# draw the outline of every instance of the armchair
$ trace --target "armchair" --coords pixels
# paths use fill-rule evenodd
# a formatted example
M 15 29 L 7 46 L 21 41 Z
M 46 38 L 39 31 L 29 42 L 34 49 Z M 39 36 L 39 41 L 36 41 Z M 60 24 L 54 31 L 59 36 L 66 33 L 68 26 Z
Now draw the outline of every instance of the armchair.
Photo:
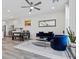
M 66 50 L 67 44 L 68 46 L 69 39 L 67 35 L 55 35 L 54 39 L 55 40 L 51 41 L 51 47 L 56 50 L 62 51 Z

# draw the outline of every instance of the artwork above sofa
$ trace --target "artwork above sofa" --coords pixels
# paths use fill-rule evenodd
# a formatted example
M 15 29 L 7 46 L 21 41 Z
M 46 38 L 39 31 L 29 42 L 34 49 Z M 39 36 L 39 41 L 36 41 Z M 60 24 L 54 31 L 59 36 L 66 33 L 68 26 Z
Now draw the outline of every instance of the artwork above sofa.
M 39 27 L 56 27 L 56 19 L 52 19 L 48 20 L 45 20 L 39 21 Z

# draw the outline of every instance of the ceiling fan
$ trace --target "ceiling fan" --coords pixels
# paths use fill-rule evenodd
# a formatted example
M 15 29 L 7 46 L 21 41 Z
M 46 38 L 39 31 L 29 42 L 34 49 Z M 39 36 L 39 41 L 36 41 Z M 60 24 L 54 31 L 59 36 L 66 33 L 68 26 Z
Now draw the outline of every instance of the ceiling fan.
M 30 8 L 29 12 L 30 14 L 33 9 L 39 10 L 41 9 L 35 6 L 42 4 L 41 3 L 41 1 L 40 1 L 35 4 L 34 3 L 27 0 L 24 0 L 30 5 L 28 6 L 23 6 L 20 8 Z

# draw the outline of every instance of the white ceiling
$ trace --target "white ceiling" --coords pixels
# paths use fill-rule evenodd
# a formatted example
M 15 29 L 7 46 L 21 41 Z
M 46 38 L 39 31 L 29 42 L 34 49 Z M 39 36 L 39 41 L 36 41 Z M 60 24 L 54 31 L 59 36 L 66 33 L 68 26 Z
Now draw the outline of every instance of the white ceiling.
M 3 13 L 2 13 L 3 15 L 3 19 L 7 17 L 8 18 L 16 17 L 14 18 L 19 17 L 20 17 L 24 15 L 28 16 L 29 8 L 21 8 L 21 6 L 23 6 L 27 5 L 28 6 L 27 2 L 24 0 L 2 0 L 2 9 Z M 64 11 L 65 3 L 68 1 L 66 0 L 59 0 L 59 2 L 53 3 L 52 4 L 52 0 L 29 0 L 30 2 L 33 1 L 31 2 L 36 3 L 40 1 L 43 3 L 38 6 L 36 6 L 42 10 L 39 11 L 35 9 L 32 11 L 32 15 L 39 14 L 47 13 L 50 12 L 48 13 L 60 11 Z M 56 8 L 53 10 L 50 8 L 52 7 L 54 6 Z

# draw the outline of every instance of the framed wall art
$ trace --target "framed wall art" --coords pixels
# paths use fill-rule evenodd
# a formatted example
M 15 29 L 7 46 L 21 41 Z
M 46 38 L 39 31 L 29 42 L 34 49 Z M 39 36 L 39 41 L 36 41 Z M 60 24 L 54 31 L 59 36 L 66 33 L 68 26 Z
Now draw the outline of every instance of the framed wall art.
M 39 27 L 56 27 L 56 19 L 53 19 L 49 20 L 45 20 L 39 21 Z
M 25 20 L 24 24 L 25 22 L 25 26 L 31 26 L 31 20 Z

